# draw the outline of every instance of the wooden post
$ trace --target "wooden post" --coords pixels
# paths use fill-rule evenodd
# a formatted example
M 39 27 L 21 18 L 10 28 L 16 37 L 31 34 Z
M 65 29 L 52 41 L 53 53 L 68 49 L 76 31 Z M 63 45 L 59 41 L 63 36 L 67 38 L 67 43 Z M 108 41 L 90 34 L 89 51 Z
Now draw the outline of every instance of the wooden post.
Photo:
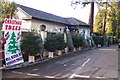
M 29 62 L 35 62 L 35 56 L 30 56 L 29 54 Z
M 51 58 L 53 58 L 53 52 L 49 52 L 49 53 L 48 57 Z
M 62 50 L 58 50 L 58 55 L 62 55 Z
M 67 42 L 67 36 L 65 32 L 64 34 L 64 40 L 66 44 Z M 66 45 L 65 52 L 66 53 L 69 51 L 67 46 Z
M 73 51 L 76 51 L 76 48 L 74 47 Z
M 47 32 L 46 31 L 42 31 L 40 32 L 43 43 L 44 45 L 45 42 L 46 37 L 47 39 Z M 47 50 L 46 52 L 44 48 L 43 53 L 43 57 L 47 56 Z
M 46 31 L 42 31 L 40 32 L 43 43 L 44 43 L 47 36 L 47 32 Z
M 93 28 L 94 18 L 94 4 L 93 0 L 90 0 L 90 11 L 89 18 L 89 22 L 91 33 L 93 32 Z

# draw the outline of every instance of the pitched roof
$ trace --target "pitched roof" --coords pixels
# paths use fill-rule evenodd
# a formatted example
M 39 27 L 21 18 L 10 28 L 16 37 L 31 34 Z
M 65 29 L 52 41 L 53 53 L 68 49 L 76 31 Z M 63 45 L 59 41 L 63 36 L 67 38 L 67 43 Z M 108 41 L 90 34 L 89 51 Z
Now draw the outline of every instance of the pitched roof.
M 31 16 L 32 16 L 32 18 L 43 20 L 45 20 L 55 22 L 64 24 L 69 25 L 73 25 L 71 26 L 75 25 L 73 26 L 79 25 L 77 26 L 83 25 L 87 27 L 90 26 L 88 24 L 77 19 L 72 17 L 73 18 L 65 18 L 51 14 L 40 10 L 38 10 L 28 7 L 21 5 L 18 6 L 28 14 Z
M 79 25 L 79 22 L 77 21 L 73 18 L 63 18 L 71 25 Z
M 70 25 L 77 26 L 77 25 L 80 26 L 88 26 L 88 27 L 90 26 L 86 23 L 82 21 L 72 17 L 70 18 L 65 18 L 65 19 Z
M 59 23 L 67 24 L 68 23 L 64 20 L 65 19 L 59 16 L 54 15 L 43 11 L 34 9 L 32 8 L 21 5 L 19 5 L 19 7 L 31 16 L 32 16 L 32 18 L 45 20 Z

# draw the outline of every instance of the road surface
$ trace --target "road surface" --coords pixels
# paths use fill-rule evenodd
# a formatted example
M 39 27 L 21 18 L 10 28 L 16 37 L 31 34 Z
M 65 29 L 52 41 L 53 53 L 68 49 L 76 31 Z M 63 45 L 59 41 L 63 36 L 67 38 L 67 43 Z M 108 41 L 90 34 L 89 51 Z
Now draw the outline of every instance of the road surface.
M 42 63 L 34 65 L 27 67 L 22 68 L 13 70 L 9 70 L 5 71 L 3 69 L 3 78 L 118 78 L 118 53 L 117 46 L 109 46 L 111 47 L 106 47 L 94 49 L 82 52 L 72 53 L 73 54 L 68 54 L 68 56 L 65 56 L 55 59 Z

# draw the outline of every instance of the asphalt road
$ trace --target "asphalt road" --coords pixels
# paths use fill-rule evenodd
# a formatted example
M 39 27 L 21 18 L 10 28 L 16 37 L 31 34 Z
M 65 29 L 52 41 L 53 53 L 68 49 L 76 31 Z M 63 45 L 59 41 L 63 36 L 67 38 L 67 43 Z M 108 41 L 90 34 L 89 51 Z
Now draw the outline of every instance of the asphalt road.
M 13 70 L 9 70 L 5 71 L 3 69 L 3 73 L 2 77 L 5 78 L 118 78 L 118 53 L 117 46 L 111 46 L 109 47 L 99 48 L 77 53 L 68 54 L 68 56 L 64 56 L 60 58 L 55 59 L 42 63 L 34 65 L 27 67 L 22 68 Z

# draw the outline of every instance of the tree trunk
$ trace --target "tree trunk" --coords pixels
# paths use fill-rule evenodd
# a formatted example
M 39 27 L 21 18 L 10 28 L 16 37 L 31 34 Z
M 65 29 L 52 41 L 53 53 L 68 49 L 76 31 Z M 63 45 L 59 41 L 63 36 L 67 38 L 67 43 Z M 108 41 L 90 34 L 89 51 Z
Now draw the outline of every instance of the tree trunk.
M 103 19 L 102 32 L 102 34 L 104 38 L 103 42 L 104 40 L 104 46 L 106 44 L 106 40 L 105 37 L 106 37 L 105 33 L 106 29 L 105 31 L 106 27 L 106 23 L 107 15 L 107 1 L 105 4 L 105 11 Z
M 105 10 L 106 10 L 104 14 L 103 22 L 102 29 L 102 35 L 105 36 L 105 32 L 106 24 L 107 12 L 107 2 L 105 5 Z
M 103 19 L 103 24 L 102 31 L 102 35 L 105 36 L 105 32 L 106 22 L 106 11 Z
M 90 10 L 89 19 L 90 31 L 93 32 L 93 28 L 94 18 L 94 4 L 93 0 L 91 0 L 90 5 Z
M 10 19 L 12 19 L 12 17 L 13 13 L 11 11 L 10 15 Z

